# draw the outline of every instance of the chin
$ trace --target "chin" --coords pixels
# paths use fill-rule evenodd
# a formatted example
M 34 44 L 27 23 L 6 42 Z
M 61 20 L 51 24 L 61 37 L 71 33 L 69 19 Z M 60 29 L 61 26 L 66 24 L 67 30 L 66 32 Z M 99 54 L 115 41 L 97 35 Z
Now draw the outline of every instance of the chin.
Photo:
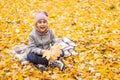
M 40 30 L 40 32 L 44 32 L 46 30 Z

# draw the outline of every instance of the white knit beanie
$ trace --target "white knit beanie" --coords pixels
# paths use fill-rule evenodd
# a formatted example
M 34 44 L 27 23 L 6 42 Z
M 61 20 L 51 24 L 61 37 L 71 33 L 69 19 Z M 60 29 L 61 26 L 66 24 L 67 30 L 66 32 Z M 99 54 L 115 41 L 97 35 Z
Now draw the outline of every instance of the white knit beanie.
M 48 15 L 47 12 L 43 11 L 40 11 L 36 13 L 34 17 L 35 21 L 36 22 L 37 22 L 42 19 L 47 21 L 48 19 L 47 20 Z

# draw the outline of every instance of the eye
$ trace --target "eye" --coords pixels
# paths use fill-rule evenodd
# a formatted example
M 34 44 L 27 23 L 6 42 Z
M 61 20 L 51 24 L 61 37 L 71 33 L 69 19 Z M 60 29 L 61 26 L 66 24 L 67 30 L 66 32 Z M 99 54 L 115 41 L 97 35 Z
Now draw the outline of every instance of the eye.
M 39 21 L 37 22 L 40 24 L 43 22 Z
M 48 21 L 43 21 L 43 23 L 46 23 Z

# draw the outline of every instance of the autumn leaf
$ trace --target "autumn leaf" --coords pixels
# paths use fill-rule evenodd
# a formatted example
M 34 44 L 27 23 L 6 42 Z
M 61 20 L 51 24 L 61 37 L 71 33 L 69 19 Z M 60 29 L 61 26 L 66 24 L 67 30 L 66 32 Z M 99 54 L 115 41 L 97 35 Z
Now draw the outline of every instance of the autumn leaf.
M 50 60 L 52 62 L 58 58 L 62 52 L 61 51 L 62 46 L 60 44 L 56 43 L 52 46 L 51 47 L 49 50 L 45 50 L 42 57 L 46 57 L 46 59 Z
M 120 80 L 120 0 L 0 0 L 0 80 L 29 80 L 33 79 L 38 80 L 51 80 L 55 79 L 55 80 L 59 79 L 64 80 L 74 80 L 78 79 L 83 80 Z M 34 19 L 34 13 L 40 10 L 44 10 L 48 12 L 48 24 L 50 28 L 54 29 L 54 30 L 56 37 L 67 37 L 75 42 L 77 45 L 74 50 L 80 54 L 77 55 L 63 58 L 64 61 L 66 65 L 66 69 L 64 71 L 60 71 L 58 68 L 54 68 L 54 69 L 49 66 L 47 67 L 48 71 L 44 71 L 42 74 L 39 70 L 38 71 L 32 63 L 28 63 L 27 65 L 21 66 L 20 61 L 14 54 L 11 50 L 16 45 L 23 44 L 27 44 L 28 42 L 28 36 L 32 29 L 35 24 Z M 53 61 L 54 60 L 60 55 L 61 51 L 59 46 L 55 44 L 56 45 L 52 46 L 50 50 L 46 50 L 46 51 L 43 57 L 45 57 L 49 60 Z

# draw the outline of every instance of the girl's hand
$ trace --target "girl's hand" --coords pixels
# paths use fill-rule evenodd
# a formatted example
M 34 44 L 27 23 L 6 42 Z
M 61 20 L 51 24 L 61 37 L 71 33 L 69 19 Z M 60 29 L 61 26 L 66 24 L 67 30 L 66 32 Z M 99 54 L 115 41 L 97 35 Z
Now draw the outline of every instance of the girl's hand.
M 51 56 L 50 51 L 48 50 L 44 50 L 42 57 L 46 57 L 47 60 L 49 60 Z
M 43 55 L 45 52 L 45 50 L 40 50 L 40 54 Z

